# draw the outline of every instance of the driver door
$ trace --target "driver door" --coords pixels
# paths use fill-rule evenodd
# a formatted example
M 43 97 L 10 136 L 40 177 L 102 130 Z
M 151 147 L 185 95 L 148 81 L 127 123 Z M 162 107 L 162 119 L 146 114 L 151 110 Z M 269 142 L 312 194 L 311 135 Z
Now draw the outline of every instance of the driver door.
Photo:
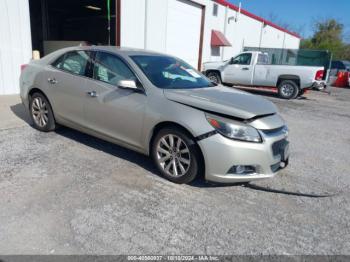
M 144 92 L 120 88 L 117 85 L 120 80 L 134 80 L 138 83 L 136 76 L 127 64 L 120 58 L 116 55 L 104 52 L 96 52 L 93 61 L 93 79 L 88 79 L 86 85 L 87 87 L 86 100 L 84 104 L 84 109 L 88 128 L 103 135 L 122 142 L 133 147 L 140 148 L 142 144 L 141 137 L 143 126 L 144 115 L 147 98 Z
M 224 70 L 224 82 L 240 85 L 251 85 L 252 83 L 253 70 L 252 59 L 252 54 L 250 53 L 242 53 L 231 60 Z

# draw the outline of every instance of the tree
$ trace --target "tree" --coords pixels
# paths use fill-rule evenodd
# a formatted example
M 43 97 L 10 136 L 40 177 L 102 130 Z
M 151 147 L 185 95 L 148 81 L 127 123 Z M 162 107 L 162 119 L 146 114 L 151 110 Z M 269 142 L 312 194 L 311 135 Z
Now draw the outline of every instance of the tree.
M 271 11 L 267 17 L 268 20 L 276 24 L 289 31 L 302 35 L 304 31 L 304 25 L 300 25 L 298 26 L 287 22 L 279 17 L 279 15 Z
M 343 33 L 343 24 L 339 23 L 334 19 L 330 19 L 322 21 L 316 21 L 314 28 L 314 35 L 310 38 L 302 40 L 301 44 L 301 48 L 308 49 L 328 50 L 333 53 L 333 59 L 350 59 L 350 46 L 344 43 L 342 35 Z

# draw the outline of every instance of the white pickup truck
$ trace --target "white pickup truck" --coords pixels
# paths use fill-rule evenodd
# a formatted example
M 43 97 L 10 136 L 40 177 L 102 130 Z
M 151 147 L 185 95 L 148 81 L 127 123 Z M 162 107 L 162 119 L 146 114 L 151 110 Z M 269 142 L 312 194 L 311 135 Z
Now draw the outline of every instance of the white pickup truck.
M 292 99 L 304 93 L 307 88 L 320 88 L 325 86 L 325 82 L 323 79 L 324 67 L 304 66 L 280 65 L 273 65 L 269 64 L 269 56 L 265 53 L 255 51 L 253 52 L 243 52 L 227 61 L 219 62 L 212 62 L 204 63 L 202 68 L 205 75 L 213 82 L 239 86 L 266 87 L 277 87 L 279 96 L 286 99 Z

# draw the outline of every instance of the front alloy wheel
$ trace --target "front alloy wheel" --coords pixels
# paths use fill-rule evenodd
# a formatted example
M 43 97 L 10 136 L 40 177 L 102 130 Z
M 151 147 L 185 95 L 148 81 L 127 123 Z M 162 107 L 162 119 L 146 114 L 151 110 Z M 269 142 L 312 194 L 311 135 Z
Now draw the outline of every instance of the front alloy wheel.
M 160 165 L 164 172 L 165 172 L 170 176 L 175 177 L 179 177 L 185 175 L 189 168 L 191 163 L 191 159 L 189 150 L 185 142 L 181 138 L 173 134 L 169 134 L 162 137 L 159 141 L 157 147 L 157 159 Z
M 174 127 L 172 128 L 165 128 L 159 131 L 153 141 L 152 150 L 152 157 L 158 169 L 163 176 L 169 180 L 176 183 L 188 183 L 195 179 L 195 178 L 199 172 L 199 166 L 198 166 L 200 157 L 199 150 L 197 145 L 192 138 L 179 128 Z

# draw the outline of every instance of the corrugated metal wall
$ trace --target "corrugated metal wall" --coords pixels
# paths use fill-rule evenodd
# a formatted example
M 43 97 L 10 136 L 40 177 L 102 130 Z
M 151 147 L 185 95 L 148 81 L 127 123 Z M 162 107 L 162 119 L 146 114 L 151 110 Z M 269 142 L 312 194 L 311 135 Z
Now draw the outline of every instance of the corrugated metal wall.
M 234 10 L 218 3 L 218 10 L 217 15 L 213 15 L 214 1 L 208 0 L 191 0 L 191 1 L 205 6 L 205 21 L 202 62 L 217 61 L 228 59 L 242 51 L 247 46 L 276 48 L 299 49 L 300 39 L 296 37 L 269 25 L 264 26 L 262 22 L 243 13 L 239 14 Z M 174 2 L 186 3 L 186 0 L 121 0 L 121 45 L 127 47 L 144 48 L 155 51 L 167 53 L 168 49 L 167 37 L 169 26 L 168 20 L 171 19 L 170 15 L 173 10 Z M 177 48 L 178 52 L 173 54 L 187 61 L 185 53 L 198 54 L 198 45 L 191 49 L 187 42 L 189 38 L 185 38 L 183 34 L 191 25 L 183 16 L 178 16 L 179 20 L 177 23 L 178 32 L 172 31 L 171 34 L 184 41 Z M 228 47 L 212 48 L 210 44 L 212 30 L 217 30 L 222 31 L 233 46 Z M 171 9 L 169 13 L 169 6 Z
M 20 65 L 23 64 L 28 63 L 31 58 L 32 54 L 30 23 L 29 3 L 28 0 L 0 0 L 0 95 L 7 94 L 14 94 L 19 93 L 19 85 Z

